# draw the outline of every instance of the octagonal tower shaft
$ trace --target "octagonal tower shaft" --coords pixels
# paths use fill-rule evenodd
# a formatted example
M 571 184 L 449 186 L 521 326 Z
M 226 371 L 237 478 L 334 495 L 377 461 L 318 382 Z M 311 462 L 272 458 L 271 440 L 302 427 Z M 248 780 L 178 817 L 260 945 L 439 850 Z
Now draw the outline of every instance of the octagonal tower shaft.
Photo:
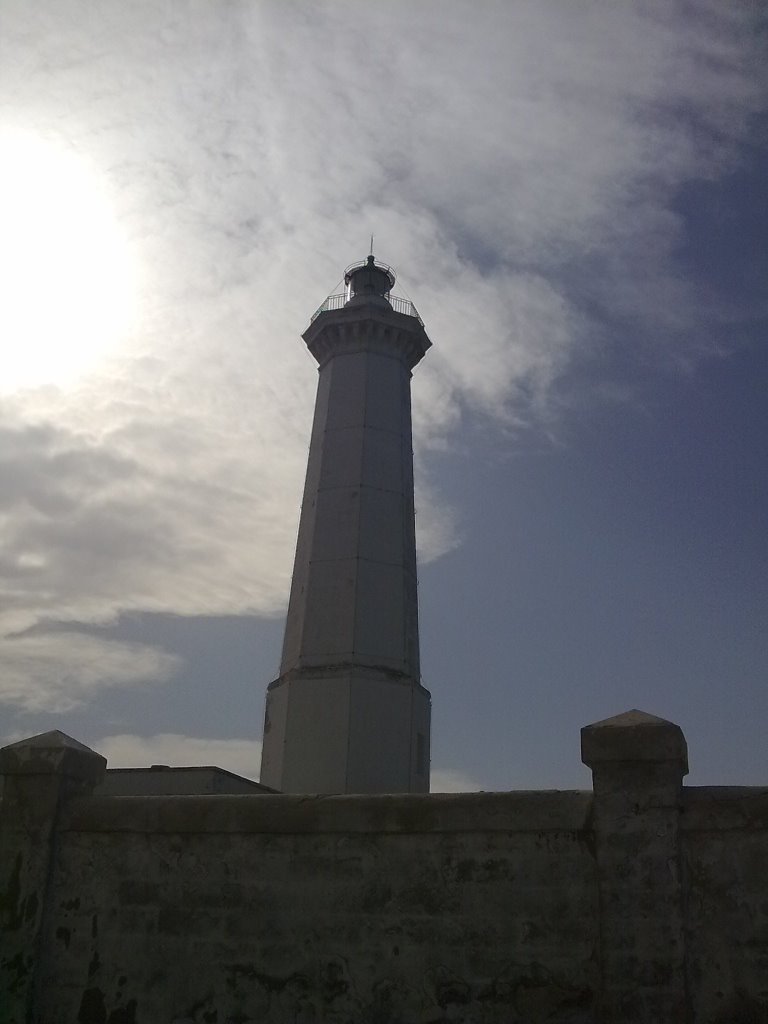
M 431 344 L 417 315 L 396 312 L 381 292 L 388 284 L 371 276 L 380 269 L 370 259 L 344 307 L 320 311 L 303 337 L 319 364 L 319 381 L 280 672 L 268 689 L 261 781 L 284 792 L 427 792 L 429 787 L 430 694 L 420 685 L 410 389 L 411 371 Z

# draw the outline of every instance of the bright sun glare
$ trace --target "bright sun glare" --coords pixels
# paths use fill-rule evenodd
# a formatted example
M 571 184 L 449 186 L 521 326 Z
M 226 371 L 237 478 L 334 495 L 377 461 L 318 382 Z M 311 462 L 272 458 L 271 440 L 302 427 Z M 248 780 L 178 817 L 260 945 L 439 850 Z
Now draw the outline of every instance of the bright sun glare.
M 102 182 L 86 162 L 64 147 L 29 134 L 0 131 L 0 394 L 46 384 L 66 387 L 91 370 L 126 336 L 135 312 L 135 273 L 129 245 L 117 222 Z

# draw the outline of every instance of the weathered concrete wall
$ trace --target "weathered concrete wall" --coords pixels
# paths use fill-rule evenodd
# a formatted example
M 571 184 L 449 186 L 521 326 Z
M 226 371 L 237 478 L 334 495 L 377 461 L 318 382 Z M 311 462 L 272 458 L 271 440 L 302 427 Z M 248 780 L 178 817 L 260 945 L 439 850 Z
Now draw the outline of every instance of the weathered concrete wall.
M 0 815 L 0 1024 L 315 1024 L 448 1024 L 766 1024 L 768 1015 L 768 789 L 681 789 L 686 743 L 675 725 L 635 712 L 583 729 L 583 756 L 594 772 L 594 792 L 312 797 L 263 795 L 148 797 L 93 796 L 104 759 L 58 733 L 0 750 L 4 786 Z
M 107 761 L 95 752 L 57 731 L 3 748 L 0 752 L 0 773 L 3 777 L 2 800 L 0 807 L 0 1024 L 29 1024 L 42 1019 L 35 1015 L 36 997 L 39 991 L 40 965 L 46 953 L 46 921 L 50 905 L 51 883 L 57 869 L 57 842 L 61 811 L 69 801 L 81 794 L 91 792 L 104 773 Z
M 671 1024 L 689 1020 L 684 966 L 685 948 L 680 870 L 679 825 L 683 775 L 688 772 L 686 743 L 680 728 L 656 717 L 633 711 L 582 729 L 582 760 L 592 768 L 594 793 L 593 822 L 600 900 L 600 1020 L 614 1024 L 637 1021 Z
M 711 787 L 685 790 L 681 826 L 687 937 L 687 961 L 690 993 L 697 1023 L 707 1024 L 763 1024 L 768 1021 L 768 788 Z
M 61 823 L 56 875 L 50 894 L 41 974 L 39 1011 L 46 1024 L 191 1021 L 372 1022 L 470 1020 L 485 1021 L 591 1021 L 596 983 L 594 866 L 585 835 L 589 795 L 544 793 L 464 796 L 330 797 L 96 798 L 74 802 Z

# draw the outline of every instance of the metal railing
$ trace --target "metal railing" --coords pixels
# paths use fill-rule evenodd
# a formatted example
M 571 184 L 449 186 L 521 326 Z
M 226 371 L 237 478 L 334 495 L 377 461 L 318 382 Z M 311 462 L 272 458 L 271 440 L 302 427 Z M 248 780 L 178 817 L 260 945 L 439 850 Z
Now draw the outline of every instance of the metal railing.
M 394 311 L 410 316 L 415 317 L 423 328 L 424 323 L 417 311 L 415 305 L 409 300 L 399 296 L 389 295 L 388 299 Z
M 310 323 L 314 321 L 322 312 L 339 309 L 344 306 L 348 298 L 347 292 L 343 292 L 328 296 L 317 310 L 313 314 L 310 319 Z
M 390 275 L 390 279 L 394 284 L 395 276 L 395 272 L 393 267 L 378 261 L 375 261 L 374 265 L 376 269 L 384 272 Z M 345 279 L 349 276 L 352 271 L 363 268 L 368 267 L 368 260 L 367 259 L 351 263 L 345 270 Z
M 413 303 L 409 300 L 389 293 L 386 297 L 395 312 L 414 317 L 424 328 L 424 324 Z M 321 305 L 313 314 L 310 319 L 311 324 L 321 313 L 340 309 L 344 307 L 349 297 L 346 291 L 328 296 Z

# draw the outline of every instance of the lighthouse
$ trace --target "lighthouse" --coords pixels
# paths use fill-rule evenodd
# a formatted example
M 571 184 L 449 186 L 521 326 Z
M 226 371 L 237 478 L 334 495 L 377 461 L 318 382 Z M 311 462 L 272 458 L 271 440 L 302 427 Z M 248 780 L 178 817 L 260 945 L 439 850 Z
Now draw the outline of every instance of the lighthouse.
M 371 256 L 345 270 L 345 292 L 328 297 L 313 317 L 302 337 L 319 367 L 318 387 L 279 676 L 268 686 L 260 782 L 286 793 L 378 793 L 429 792 L 430 695 L 420 682 L 410 383 L 412 371 L 431 345 L 414 304 L 393 295 L 394 271 Z

